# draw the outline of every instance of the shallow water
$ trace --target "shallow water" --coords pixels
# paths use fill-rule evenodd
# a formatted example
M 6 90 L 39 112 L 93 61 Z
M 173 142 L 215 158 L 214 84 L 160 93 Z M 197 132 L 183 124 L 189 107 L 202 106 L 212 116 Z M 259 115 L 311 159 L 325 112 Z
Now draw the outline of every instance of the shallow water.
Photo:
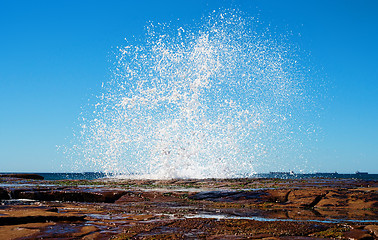
M 362 223 L 377 223 L 378 221 L 378 220 L 366 220 L 344 219 L 327 219 L 323 220 L 315 219 L 307 219 L 303 220 L 303 219 L 271 218 L 256 216 L 244 217 L 228 215 L 220 214 L 208 214 L 205 213 L 201 214 L 197 214 L 187 215 L 184 217 L 189 218 L 200 218 L 221 219 L 240 219 L 245 220 L 266 221 L 279 221 L 300 222 L 309 222 L 330 223 L 345 223 L 349 222 Z

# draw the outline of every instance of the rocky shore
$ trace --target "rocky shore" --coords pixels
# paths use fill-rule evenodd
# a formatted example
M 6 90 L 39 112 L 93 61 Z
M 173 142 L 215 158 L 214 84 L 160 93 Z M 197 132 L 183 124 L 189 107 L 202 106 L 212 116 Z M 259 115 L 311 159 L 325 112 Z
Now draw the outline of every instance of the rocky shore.
M 46 238 L 63 239 L 378 239 L 378 181 L 370 181 L 346 179 L 229 179 L 175 180 L 116 180 L 112 179 L 92 180 L 71 180 L 49 181 L 33 176 L 0 175 L 0 239 L 42 239 Z

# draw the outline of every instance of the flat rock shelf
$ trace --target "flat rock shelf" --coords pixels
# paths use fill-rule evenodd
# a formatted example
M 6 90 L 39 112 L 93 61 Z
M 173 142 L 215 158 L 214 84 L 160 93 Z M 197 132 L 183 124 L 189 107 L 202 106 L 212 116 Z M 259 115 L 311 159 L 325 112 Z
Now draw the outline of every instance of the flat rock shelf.
M 3 174 L 0 178 L 0 239 L 42 239 L 46 238 L 63 239 L 378 239 L 378 208 L 377 181 L 319 178 L 315 179 L 277 179 L 273 178 L 209 179 L 138 180 L 108 179 L 86 180 L 61 180 L 49 181 L 36 178 L 28 179 Z

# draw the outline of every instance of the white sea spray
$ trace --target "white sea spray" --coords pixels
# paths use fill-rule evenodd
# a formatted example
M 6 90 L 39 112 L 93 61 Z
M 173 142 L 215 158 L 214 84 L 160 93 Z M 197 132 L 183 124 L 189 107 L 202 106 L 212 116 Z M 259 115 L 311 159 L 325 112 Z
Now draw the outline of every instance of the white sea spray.
M 149 25 L 143 43 L 118 47 L 113 78 L 103 86 L 103 92 L 99 94 L 91 112 L 84 112 L 80 124 L 81 129 L 68 151 L 77 166 L 95 171 L 100 171 L 135 178 L 221 178 L 249 176 L 265 165 L 277 164 L 279 159 L 294 157 L 301 158 L 301 135 L 313 130 L 301 120 L 309 100 L 306 75 L 290 44 L 286 44 L 261 25 L 256 19 L 247 17 L 235 10 L 227 10 L 213 13 L 200 21 L 196 27 L 173 27 L 168 24 Z

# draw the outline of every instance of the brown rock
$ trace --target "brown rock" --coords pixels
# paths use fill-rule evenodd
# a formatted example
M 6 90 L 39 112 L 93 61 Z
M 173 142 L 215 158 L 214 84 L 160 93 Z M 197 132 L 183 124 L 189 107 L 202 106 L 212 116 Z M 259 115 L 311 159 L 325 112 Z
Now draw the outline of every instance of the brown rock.
M 55 224 L 51 222 L 48 223 L 32 223 L 19 225 L 1 226 L 0 231 L 0 239 L 5 240 L 17 239 L 23 237 L 28 237 L 32 235 L 40 232 L 40 228 L 42 228 Z
M 347 197 L 347 192 L 341 191 L 330 191 L 321 199 L 317 205 L 317 207 L 327 208 L 342 207 L 347 205 L 347 201 L 348 195 Z
M 34 223 L 57 222 L 64 222 L 69 221 L 67 222 L 85 221 L 85 215 L 79 214 L 59 213 L 53 208 L 36 206 L 18 205 L 13 206 L 6 206 L 1 210 L 5 211 L 0 216 L 0 225 L 2 229 L 4 226 L 25 224 Z
M 365 226 L 365 229 L 374 234 L 376 238 L 377 236 L 378 238 L 378 225 L 367 225 L 369 226 Z
M 343 234 L 345 238 L 352 240 L 374 240 L 374 237 L 367 233 L 369 232 L 365 230 L 355 229 L 353 229 Z
M 291 190 L 267 190 L 268 196 L 266 197 L 268 201 L 272 202 L 283 203 L 287 202 L 288 201 L 288 197 L 291 192 Z
M 310 189 L 308 190 L 295 190 L 291 192 L 288 196 L 288 202 L 297 207 L 312 208 L 316 206 L 324 197 L 327 193 L 327 191 L 323 190 Z
M 347 239 L 372 239 L 374 230 L 365 228 L 359 220 L 376 220 L 377 189 L 368 187 L 378 185 L 377 181 L 321 179 L 292 180 L 250 179 L 168 180 L 161 181 L 149 180 L 121 180 L 117 180 L 113 183 L 105 181 L 98 186 L 99 180 L 89 185 L 87 180 L 67 181 L 67 185 L 59 181 L 54 185 L 48 186 L 33 184 L 29 186 L 21 184 L 29 181 L 13 179 L 3 179 L 16 184 L 8 189 L 4 186 L 3 193 L 12 192 L 14 198 L 27 198 L 46 201 L 26 201 L 21 204 L 13 201 L 4 201 L 5 204 L 0 206 L 0 216 L 5 221 L 12 218 L 24 221 L 48 220 L 50 225 L 43 223 L 31 223 L 20 225 L 4 225 L 0 228 L 0 239 L 14 238 L 33 239 L 57 238 L 64 239 L 111 239 L 115 237 L 122 239 L 252 239 L 294 239 L 303 240 L 340 238 Z M 82 221 L 59 221 L 59 216 L 88 216 Z M 332 219 L 348 219 L 348 225 L 333 222 Z M 277 221 L 257 221 L 259 217 L 266 218 L 278 218 Z M 20 235 L 10 238 L 12 233 Z M 35 228 L 24 226 L 34 224 Z M 114 190 L 114 186 L 123 190 Z M 103 203 L 102 202 L 114 202 L 115 204 Z
M 99 229 L 97 227 L 93 226 L 85 226 L 80 229 L 80 232 L 72 234 L 75 237 L 81 237 L 97 232 Z

